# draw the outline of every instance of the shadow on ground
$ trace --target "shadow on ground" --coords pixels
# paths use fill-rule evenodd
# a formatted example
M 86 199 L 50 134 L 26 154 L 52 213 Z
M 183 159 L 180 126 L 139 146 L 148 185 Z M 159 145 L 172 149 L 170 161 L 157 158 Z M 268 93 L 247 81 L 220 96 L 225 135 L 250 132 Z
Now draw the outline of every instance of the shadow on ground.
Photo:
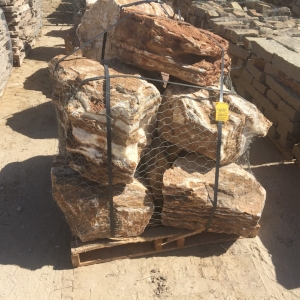
M 1 241 L 0 246 L 0 264 L 5 265 L 15 265 L 32 270 L 38 269 L 46 265 L 54 266 L 55 269 L 66 269 L 71 267 L 70 256 L 70 234 L 63 215 L 52 198 L 51 191 L 51 185 L 50 170 L 54 156 L 37 156 L 21 162 L 10 163 L 3 168 L 0 174 L 0 237 Z
M 33 48 L 29 54 L 26 58 L 27 59 L 29 59 L 37 61 L 44 61 L 48 62 L 54 57 L 61 54 L 65 54 L 65 48 L 61 46 L 62 45 L 64 44 L 64 40 L 62 38 L 61 42 L 61 45 L 53 45 L 52 47 L 39 47 Z
M 58 37 L 62 38 L 63 39 L 65 38 L 67 34 L 74 32 L 74 29 L 72 28 L 66 27 L 68 28 L 64 27 L 63 27 L 59 30 L 52 30 L 46 33 L 45 36 Z
M 20 133 L 33 139 L 43 139 L 56 138 L 58 137 L 57 122 L 54 108 L 52 102 L 46 102 L 39 105 L 19 112 L 12 115 L 11 117 L 7 118 L 6 125 L 16 132 Z
M 278 282 L 287 289 L 300 288 L 300 261 L 299 257 L 300 249 L 300 221 L 299 217 L 300 205 L 300 169 L 294 164 L 284 164 L 279 161 L 284 158 L 272 144 L 266 139 L 260 139 L 253 145 L 251 162 L 253 166 L 252 170 L 257 179 L 267 191 L 267 197 L 265 206 L 261 221 L 261 228 L 259 236 L 262 242 L 272 256 L 272 261 L 274 265 Z
M 44 14 L 48 23 L 52 24 L 56 24 L 71 25 L 74 23 L 74 13 L 75 1 L 71 0 L 62 0 L 59 4 L 55 9 L 55 10 L 50 13 L 47 13 L 47 5 L 44 5 Z

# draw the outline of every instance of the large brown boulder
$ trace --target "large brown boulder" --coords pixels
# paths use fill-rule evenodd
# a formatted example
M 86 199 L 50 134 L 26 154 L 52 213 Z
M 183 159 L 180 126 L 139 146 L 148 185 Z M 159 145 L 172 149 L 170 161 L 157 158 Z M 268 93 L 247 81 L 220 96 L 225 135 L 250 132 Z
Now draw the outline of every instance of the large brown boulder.
M 135 0 L 111 0 L 107 1 L 103 0 L 98 0 L 90 9 L 86 11 L 77 30 L 77 34 L 80 42 L 82 44 L 93 38 L 116 23 L 116 22 L 120 20 L 121 6 L 135 2 Z M 131 6 L 132 10 L 159 16 L 166 16 L 171 15 L 172 17 L 174 13 L 171 7 L 164 3 L 158 3 L 153 2 L 149 3 L 141 3 Z M 99 61 L 101 60 L 103 40 L 103 36 L 102 36 L 83 48 L 83 56 Z M 108 34 L 105 55 L 106 60 L 115 56 L 115 52 L 112 46 L 112 37 L 114 30 L 113 28 Z M 124 27 L 124 24 L 119 25 Z
M 266 193 L 262 186 L 257 182 L 253 175 L 247 172 L 234 163 L 220 168 L 220 172 L 218 192 L 218 202 L 214 217 L 210 227 L 209 231 L 213 232 L 235 234 L 247 237 L 254 231 L 261 216 L 265 201 Z M 204 175 L 190 169 L 189 173 L 179 167 L 175 167 L 166 171 L 163 178 L 163 186 L 164 204 L 162 218 L 162 223 L 167 226 L 177 227 L 200 231 L 204 231 L 211 213 L 213 205 L 215 180 L 215 168 Z
M 84 242 L 94 240 L 98 238 L 107 238 L 111 237 L 110 222 L 110 206 L 108 198 L 108 188 L 83 178 L 80 174 L 69 168 L 64 157 L 58 157 L 54 162 L 51 172 L 53 197 L 65 215 L 65 216 L 73 234 L 77 236 Z M 115 236 L 126 237 L 137 236 L 143 233 L 144 229 L 148 224 L 154 210 L 151 196 L 147 190 L 141 183 L 134 179 L 132 183 L 126 185 L 120 184 L 113 186 L 114 218 L 114 224 Z
M 217 83 L 220 77 L 221 71 L 221 63 L 222 51 L 219 45 L 222 45 L 227 52 L 228 42 L 220 37 L 209 32 L 195 27 L 187 23 L 166 18 L 137 13 L 130 9 L 126 9 L 121 16 L 129 18 L 121 25 L 116 27 L 112 41 L 115 46 L 115 52 L 117 57 L 125 63 L 137 66 L 146 70 L 163 72 L 196 85 L 203 86 L 211 85 Z M 230 60 L 226 52 L 225 56 L 225 68 L 224 73 L 226 74 L 230 64 Z
M 50 71 L 54 77 L 53 102 L 57 108 L 59 128 L 60 148 L 61 152 L 68 152 L 70 156 L 70 166 L 83 176 L 102 185 L 108 185 L 107 134 L 107 122 L 105 96 L 105 78 L 80 85 L 85 79 L 104 75 L 104 67 L 98 62 L 83 58 L 72 56 L 60 63 L 53 75 L 54 66 L 62 56 L 57 56 L 49 63 Z M 140 76 L 135 70 L 115 60 L 108 62 L 110 75 L 121 75 L 121 77 L 110 79 L 111 123 L 112 133 L 112 162 L 113 184 L 124 183 L 130 183 L 140 159 L 141 154 L 144 148 L 151 143 L 153 130 L 156 124 L 156 113 L 161 102 L 160 93 L 153 85 L 144 80 L 137 78 L 127 78 L 122 75 Z
M 216 148 L 218 132 L 215 117 L 215 104 L 219 98 L 219 89 L 212 90 L 181 87 L 182 86 L 171 85 L 164 93 L 163 100 L 158 112 L 158 132 L 164 139 L 187 151 L 202 154 L 212 159 L 216 159 Z M 244 153 L 255 136 L 261 137 L 266 135 L 271 124 L 255 106 L 238 95 L 232 93 L 224 95 L 224 102 L 228 103 L 230 111 L 229 116 L 229 120 L 223 123 L 221 158 L 221 163 L 226 164 L 234 161 Z

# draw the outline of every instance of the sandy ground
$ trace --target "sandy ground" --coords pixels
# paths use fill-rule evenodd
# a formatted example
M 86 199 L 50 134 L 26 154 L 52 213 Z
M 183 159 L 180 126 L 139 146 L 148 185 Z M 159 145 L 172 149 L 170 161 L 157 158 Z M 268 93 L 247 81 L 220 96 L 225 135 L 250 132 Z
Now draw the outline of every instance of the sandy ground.
M 70 259 L 70 233 L 63 216 L 51 196 L 50 168 L 53 158 L 57 151 L 57 130 L 55 113 L 51 103 L 51 83 L 47 71 L 47 62 L 54 56 L 64 51 L 62 37 L 68 28 L 63 26 L 51 26 L 43 28 L 43 35 L 21 68 L 15 68 L 0 104 L 0 124 L 1 128 L 0 155 L 0 299 L 28 300 L 37 299 L 74 299 L 78 300 L 93 299 L 181 299 L 300 299 L 300 222 L 299 218 L 300 198 L 300 170 L 295 164 L 283 164 L 281 154 L 265 139 L 259 140 L 252 145 L 251 158 L 252 170 L 257 178 L 267 190 L 267 201 L 261 221 L 262 228 L 258 237 L 219 245 L 209 245 L 182 250 L 145 258 L 121 260 L 72 270 Z

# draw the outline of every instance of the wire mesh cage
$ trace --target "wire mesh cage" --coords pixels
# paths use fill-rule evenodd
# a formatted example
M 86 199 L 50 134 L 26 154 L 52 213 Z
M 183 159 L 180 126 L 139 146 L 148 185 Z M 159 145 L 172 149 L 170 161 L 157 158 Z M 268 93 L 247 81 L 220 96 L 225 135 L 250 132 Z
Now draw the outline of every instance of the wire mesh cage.
M 55 82 L 53 96 L 58 118 L 59 130 L 59 154 L 52 169 L 53 195 L 66 216 L 73 233 L 83 241 L 99 238 L 136 236 L 141 234 L 146 227 L 162 225 L 193 230 L 232 233 L 248 236 L 256 226 L 264 204 L 265 192 L 251 173 L 247 172 L 247 152 L 253 137 L 265 135 L 269 124 L 255 106 L 238 96 L 231 87 L 223 90 L 223 83 L 210 86 L 198 86 L 181 81 L 160 72 L 153 73 L 121 63 L 118 59 L 103 60 L 99 62 L 70 55 L 66 57 L 57 57 L 50 62 L 50 70 Z M 221 99 L 229 106 L 229 119 L 223 123 L 217 122 L 215 105 Z M 224 63 L 225 52 L 220 50 L 220 57 Z M 101 36 L 107 37 L 104 31 L 92 40 Z M 115 26 L 126 26 L 119 21 Z M 225 76 L 223 62 L 222 72 Z

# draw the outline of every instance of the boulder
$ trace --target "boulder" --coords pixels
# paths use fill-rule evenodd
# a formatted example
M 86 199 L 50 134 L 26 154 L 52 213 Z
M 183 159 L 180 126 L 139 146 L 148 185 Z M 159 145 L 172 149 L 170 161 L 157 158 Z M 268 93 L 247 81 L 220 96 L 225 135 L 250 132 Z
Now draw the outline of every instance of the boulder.
M 261 216 L 265 201 L 266 196 L 266 192 L 256 180 L 253 175 L 247 172 L 234 163 L 220 168 L 217 209 L 210 227 L 208 231 L 212 232 L 234 234 L 246 237 L 250 235 L 255 229 Z M 164 204 L 162 218 L 162 223 L 167 226 L 182 228 L 200 231 L 204 231 L 211 213 L 213 205 L 215 180 L 215 168 L 203 175 L 197 172 L 192 172 L 188 173 L 179 167 L 175 167 L 165 172 L 163 178 L 163 188 Z
M 96 36 L 116 23 L 120 18 L 121 6 L 127 4 L 137 2 L 134 0 L 97 0 L 90 9 L 85 12 L 79 25 L 77 30 L 77 34 L 81 45 Z M 154 15 L 162 16 L 175 15 L 171 7 L 164 3 L 158 3 L 152 2 L 150 3 L 140 3 L 132 6 L 131 8 L 135 11 L 143 12 Z M 83 48 L 83 56 L 99 61 L 101 60 L 103 40 L 103 36 L 100 37 L 87 46 Z M 115 53 L 111 43 L 114 29 L 109 31 L 106 45 L 105 56 L 106 59 L 113 58 Z M 122 27 L 125 24 L 121 24 Z
M 72 56 L 60 63 L 53 74 L 54 66 L 62 56 L 57 56 L 49 63 L 50 71 L 54 78 L 53 101 L 57 108 L 61 152 L 68 152 L 70 156 L 70 166 L 86 178 L 104 185 L 108 185 L 107 167 L 107 123 L 105 97 L 105 78 L 81 84 L 85 79 L 104 75 L 104 67 L 98 62 L 83 58 Z M 160 93 L 153 85 L 144 80 L 137 78 L 126 78 L 125 75 L 140 76 L 135 70 L 117 61 L 108 61 L 110 75 L 121 75 L 121 77 L 111 78 L 110 84 L 111 117 L 112 139 L 112 162 L 113 184 L 124 183 L 130 183 L 139 161 L 143 149 L 151 143 L 153 130 L 156 125 L 156 113 L 161 102 Z
M 137 13 L 130 9 L 127 9 L 122 12 L 122 17 L 127 17 L 126 21 L 121 25 L 116 27 L 112 39 L 115 49 L 116 56 L 125 63 L 137 66 L 150 71 L 158 71 L 166 73 L 180 79 L 196 85 L 203 86 L 211 85 L 219 81 L 221 70 L 221 63 L 222 51 L 219 45 L 222 45 L 226 52 L 225 57 L 225 68 L 224 73 L 226 74 L 230 65 L 230 60 L 227 54 L 228 42 L 220 37 L 209 32 L 195 27 L 187 23 L 166 18 Z
M 54 162 L 51 172 L 53 197 L 65 215 L 65 216 L 73 234 L 79 237 L 83 242 L 90 241 L 100 238 L 107 238 L 111 237 L 110 224 L 110 206 L 108 198 L 108 191 L 107 187 L 102 186 L 83 177 L 68 166 L 64 157 L 58 156 Z M 128 185 L 120 184 L 113 186 L 113 192 L 115 237 L 129 237 L 141 235 L 148 224 L 154 209 L 151 196 L 143 185 L 135 179 Z
M 164 93 L 163 100 L 158 113 L 158 132 L 164 139 L 187 151 L 202 154 L 212 159 L 216 160 L 216 148 L 218 131 L 215 119 L 215 104 L 219 98 L 219 90 L 211 88 L 211 90 L 182 87 L 181 86 L 171 85 Z M 226 164 L 234 161 L 244 153 L 255 136 L 265 136 L 270 128 L 271 124 L 255 106 L 238 95 L 232 93 L 224 95 L 224 102 L 228 103 L 230 111 L 229 116 L 229 120 L 223 123 L 221 158 L 221 163 Z

